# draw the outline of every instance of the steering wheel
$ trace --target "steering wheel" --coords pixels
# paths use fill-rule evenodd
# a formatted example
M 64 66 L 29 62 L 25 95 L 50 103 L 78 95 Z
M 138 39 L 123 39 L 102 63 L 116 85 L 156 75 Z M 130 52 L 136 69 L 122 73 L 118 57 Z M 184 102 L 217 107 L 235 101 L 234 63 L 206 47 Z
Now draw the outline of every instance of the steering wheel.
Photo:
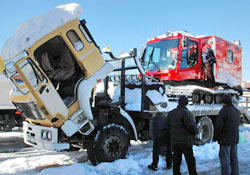
M 187 63 L 189 66 L 190 67 L 194 66 L 197 62 L 197 58 L 193 56 L 187 58 Z

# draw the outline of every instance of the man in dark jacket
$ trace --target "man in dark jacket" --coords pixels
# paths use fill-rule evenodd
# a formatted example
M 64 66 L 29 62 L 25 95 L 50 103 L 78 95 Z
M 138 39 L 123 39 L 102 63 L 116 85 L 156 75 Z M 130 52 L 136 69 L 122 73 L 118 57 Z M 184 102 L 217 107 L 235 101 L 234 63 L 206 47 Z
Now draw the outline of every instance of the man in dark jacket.
M 173 174 L 176 175 L 181 175 L 180 168 L 180 167 L 182 160 L 182 154 L 184 154 L 186 162 L 187 162 L 189 174 L 192 175 L 197 175 L 196 167 L 196 163 L 195 159 L 193 155 L 193 151 L 192 146 L 193 146 L 195 137 L 198 132 L 193 115 L 192 114 L 186 107 L 188 104 L 188 99 L 184 96 L 180 96 L 179 100 L 178 101 L 179 105 L 173 110 L 169 112 L 167 119 L 167 124 L 170 128 L 171 141 L 173 148 L 174 155 L 173 158 Z
M 237 146 L 239 139 L 239 133 L 240 117 L 240 113 L 238 109 L 232 105 L 232 100 L 230 96 L 225 94 L 222 98 L 221 102 L 223 106 L 216 120 L 215 131 L 216 140 L 217 140 L 220 145 L 219 156 L 221 164 L 221 174 L 224 175 L 239 175 L 238 159 L 237 152 Z
M 148 168 L 155 171 L 157 170 L 157 166 L 159 161 L 159 155 L 160 147 L 162 146 L 166 146 L 166 150 L 167 152 L 166 157 L 166 161 L 167 169 L 170 169 L 172 166 L 172 152 L 170 140 L 170 134 L 166 124 L 166 117 L 164 117 L 161 113 L 157 113 L 155 117 L 152 118 L 152 122 L 153 140 L 153 160 L 152 164 L 148 165 Z

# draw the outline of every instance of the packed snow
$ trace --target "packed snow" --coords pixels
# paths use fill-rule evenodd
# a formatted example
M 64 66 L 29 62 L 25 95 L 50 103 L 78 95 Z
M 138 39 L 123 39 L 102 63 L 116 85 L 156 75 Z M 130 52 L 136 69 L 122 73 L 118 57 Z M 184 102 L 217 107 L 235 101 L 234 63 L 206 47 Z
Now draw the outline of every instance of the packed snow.
M 57 174 L 64 175 L 77 175 L 81 174 L 96 175 L 114 175 L 118 174 L 123 175 L 131 174 L 135 175 L 146 174 L 146 175 L 153 174 L 172 174 L 172 170 L 165 169 L 166 164 L 163 156 L 161 156 L 158 166 L 158 171 L 156 172 L 147 169 L 147 165 L 151 163 L 152 159 L 152 142 L 131 141 L 131 147 L 129 155 L 126 159 L 122 159 L 107 163 L 107 162 L 96 165 L 98 166 L 93 166 L 88 160 L 86 150 L 74 151 L 68 152 L 64 151 L 60 152 L 56 152 L 40 150 L 30 147 L 24 147 L 19 149 L 14 152 L 2 151 L 2 143 L 0 143 L 0 168 L 1 170 L 0 175 L 53 175 Z M 193 148 L 196 160 L 198 173 L 204 175 L 216 175 L 220 174 L 220 165 L 218 157 L 219 146 L 216 141 L 199 147 L 195 146 Z M 238 151 L 240 171 L 241 175 L 248 175 L 250 171 L 250 165 L 249 161 L 250 153 L 250 141 L 249 139 L 250 125 L 245 125 L 240 127 L 241 133 L 240 137 L 244 140 L 238 146 Z M 23 137 L 20 131 L 14 131 L 12 132 L 0 133 L 0 139 L 2 140 L 13 137 Z M 181 167 L 182 174 L 188 174 L 187 167 L 183 156 L 183 161 Z
M 125 88 L 125 105 L 126 103 L 125 109 L 131 111 L 141 111 L 141 97 L 142 93 L 140 88 L 128 89 L 130 88 Z M 162 95 L 159 91 L 155 90 L 148 90 L 146 94 L 146 95 L 155 105 L 158 111 L 168 111 L 176 107 L 175 102 L 173 106 L 172 103 L 168 103 L 169 106 L 165 107 L 167 108 L 161 107 L 162 102 L 163 103 L 167 103 L 168 101 L 166 95 Z M 111 83 L 109 83 L 109 87 L 108 92 L 109 95 L 113 101 L 118 101 L 120 96 L 120 85 Z M 104 91 L 104 87 L 103 83 L 99 83 L 97 86 L 96 91 L 96 93 L 102 92 Z
M 170 111 L 178 106 L 178 102 L 174 101 L 168 101 L 168 99 L 166 95 L 162 95 L 160 89 L 159 91 L 155 90 L 148 90 L 146 94 L 147 98 L 148 96 L 152 102 L 155 106 L 157 111 L 166 112 Z M 125 88 L 125 109 L 131 111 L 141 111 L 141 93 L 142 93 L 140 88 L 128 89 L 130 88 Z M 206 104 L 200 104 L 198 105 L 189 105 L 187 108 L 191 111 L 196 111 L 203 110 L 201 111 L 220 110 L 223 106 L 219 104 L 212 104 L 214 105 Z M 116 83 L 109 82 L 108 91 L 108 93 L 110 97 L 113 101 L 118 101 L 120 96 L 120 85 Z M 104 92 L 104 84 L 102 83 L 98 83 L 96 87 L 96 93 Z M 186 86 L 185 85 L 186 89 L 190 89 L 191 86 Z M 183 85 L 182 88 L 184 87 Z
M 4 60 L 6 61 L 14 58 L 19 54 L 26 49 L 30 48 L 34 43 L 44 36 L 61 26 L 75 19 L 78 19 L 83 11 L 81 6 L 80 5 L 75 3 L 70 3 L 72 4 L 61 5 L 56 7 L 45 13 L 35 17 L 32 19 L 20 25 L 13 36 L 8 39 L 4 44 L 2 48 L 1 54 Z

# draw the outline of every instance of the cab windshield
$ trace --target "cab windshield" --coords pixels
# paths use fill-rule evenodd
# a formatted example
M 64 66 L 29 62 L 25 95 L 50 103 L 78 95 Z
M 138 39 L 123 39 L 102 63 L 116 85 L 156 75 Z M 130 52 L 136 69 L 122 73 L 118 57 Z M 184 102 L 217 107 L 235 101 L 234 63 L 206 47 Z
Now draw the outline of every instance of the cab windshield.
M 172 69 L 175 69 L 178 57 L 179 43 L 180 39 L 178 38 L 173 39 L 163 40 L 161 41 L 148 44 L 142 60 L 143 62 L 144 69 L 150 71 L 156 70 L 156 71 Z

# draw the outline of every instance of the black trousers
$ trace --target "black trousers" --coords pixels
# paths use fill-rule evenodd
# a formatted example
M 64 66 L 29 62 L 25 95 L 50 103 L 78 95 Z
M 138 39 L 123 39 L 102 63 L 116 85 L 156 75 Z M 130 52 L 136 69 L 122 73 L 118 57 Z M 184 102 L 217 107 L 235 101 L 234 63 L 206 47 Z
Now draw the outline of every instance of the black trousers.
M 193 155 L 193 151 L 192 146 L 189 146 L 185 144 L 174 144 L 173 147 L 174 154 L 173 157 L 173 174 L 176 175 L 181 175 L 180 168 L 180 167 L 182 160 L 182 154 L 184 154 L 185 158 L 188 168 L 189 174 L 192 175 L 197 175 L 196 167 L 196 163 L 195 159 Z
M 165 130 L 161 131 L 156 135 L 154 136 L 153 145 L 153 162 L 152 164 L 157 167 L 159 161 L 159 157 L 160 147 L 162 146 L 166 146 L 166 163 L 167 167 L 171 167 L 172 165 L 172 148 L 170 140 L 170 134 L 168 130 Z

